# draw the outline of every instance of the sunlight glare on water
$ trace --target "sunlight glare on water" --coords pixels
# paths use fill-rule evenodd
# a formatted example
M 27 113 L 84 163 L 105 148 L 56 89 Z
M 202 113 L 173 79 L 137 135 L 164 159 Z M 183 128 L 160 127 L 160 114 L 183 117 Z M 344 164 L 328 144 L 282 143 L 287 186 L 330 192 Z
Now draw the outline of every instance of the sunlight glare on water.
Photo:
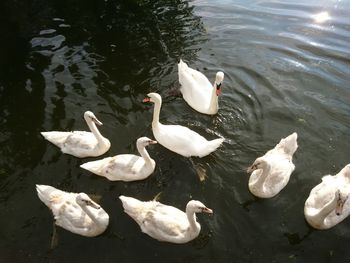
M 316 231 L 304 219 L 304 204 L 312 188 L 321 182 L 323 175 L 335 174 L 350 162 L 350 66 L 350 1 L 218 0 L 101 1 L 81 0 L 70 1 L 54 0 L 3 0 L 0 5 L 0 168 L 0 262 L 195 262 L 276 263 L 345 262 L 349 257 L 350 217 L 330 230 Z M 165 124 L 179 124 L 189 127 L 208 139 L 222 137 L 226 140 L 215 152 L 203 158 L 185 158 L 157 144 L 148 148 L 149 154 L 156 162 L 155 172 L 146 180 L 130 183 L 110 181 L 80 168 L 81 163 L 124 153 L 137 154 L 135 140 L 143 135 L 153 139 L 152 124 L 153 105 L 141 102 L 149 92 L 157 92 L 164 98 L 159 120 Z M 215 211 L 212 217 L 197 215 L 201 228 L 200 237 L 186 244 L 176 245 L 157 241 L 142 233 L 139 227 L 123 210 L 118 195 L 132 196 L 142 200 L 151 200 L 157 196 L 161 202 L 184 210 L 189 199 L 199 200 Z M 53 239 L 52 214 L 36 195 L 35 184 L 47 184 L 69 192 L 82 192 L 101 198 L 97 201 L 110 216 L 109 226 L 103 234 L 92 239 L 73 234 L 59 227 Z M 276 197 L 265 199 L 254 197 L 249 190 L 247 169 L 255 159 L 274 147 L 280 139 L 297 131 L 299 147 L 293 158 L 295 168 L 287 185 Z M 43 139 L 41 131 L 58 131 L 88 130 L 82 114 L 90 109 L 104 125 L 98 128 L 111 142 L 110 150 L 100 157 L 79 159 L 61 152 L 58 148 Z M 194 111 L 178 94 L 179 85 L 177 64 L 181 58 L 191 67 L 202 72 L 213 84 L 218 70 L 225 73 L 217 116 L 207 116 Z M 57 245 L 50 249 L 51 238 Z
M 330 19 L 330 17 L 327 11 L 322 11 L 324 12 L 321 12 L 313 16 L 314 21 L 317 23 L 322 23 Z

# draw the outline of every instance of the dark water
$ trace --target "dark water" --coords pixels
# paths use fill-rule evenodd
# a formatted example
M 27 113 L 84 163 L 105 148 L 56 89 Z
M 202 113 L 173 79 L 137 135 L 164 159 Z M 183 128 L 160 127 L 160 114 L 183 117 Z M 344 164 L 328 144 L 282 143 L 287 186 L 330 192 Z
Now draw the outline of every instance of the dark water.
M 315 231 L 304 221 L 303 208 L 310 191 L 325 174 L 335 174 L 350 161 L 350 67 L 350 2 L 338 0 L 298 1 L 153 1 L 43 0 L 19 1 L 3 0 L 0 4 L 0 256 L 0 262 L 343 262 L 349 262 L 350 218 L 328 231 Z M 95 176 L 80 168 L 80 164 L 92 158 L 82 160 L 63 154 L 40 136 L 40 131 L 86 129 L 82 114 L 88 109 L 92 110 L 104 124 L 100 131 L 111 140 L 112 147 L 104 156 L 136 152 L 135 141 L 140 136 L 151 136 L 152 107 L 140 103 L 149 91 L 159 92 L 163 97 L 162 122 L 186 125 L 208 138 L 223 136 L 226 140 L 221 148 L 209 156 L 193 161 L 206 171 L 207 179 L 202 183 L 189 160 L 173 153 L 158 145 L 150 147 L 149 152 L 158 164 L 155 173 L 145 181 L 132 183 L 114 182 Z M 214 217 L 198 215 L 203 230 L 199 238 L 187 244 L 179 245 L 157 242 L 141 232 L 138 226 L 124 213 L 117 197 L 121 194 L 133 196 L 143 200 L 150 200 L 161 191 L 160 201 L 183 209 L 190 198 L 198 199 L 214 210 Z M 75 192 L 83 191 L 100 197 L 100 203 L 110 216 L 110 225 L 104 234 L 95 238 L 85 238 L 58 228 L 58 245 L 51 250 L 52 215 L 37 197 L 34 184 L 48 184 L 64 190 Z M 299 134 L 299 148 L 294 157 L 296 168 L 286 188 L 276 197 L 266 200 L 255 199 L 248 190 L 246 168 L 255 158 L 274 146 L 280 139 L 295 131 Z M 225 76 L 219 114 L 213 117 L 201 115 L 194 111 L 180 98 L 173 95 L 179 85 L 177 79 L 177 62 L 181 58 L 213 79 L 217 70 L 225 71 Z M 327 11 L 324 21 L 314 16 Z

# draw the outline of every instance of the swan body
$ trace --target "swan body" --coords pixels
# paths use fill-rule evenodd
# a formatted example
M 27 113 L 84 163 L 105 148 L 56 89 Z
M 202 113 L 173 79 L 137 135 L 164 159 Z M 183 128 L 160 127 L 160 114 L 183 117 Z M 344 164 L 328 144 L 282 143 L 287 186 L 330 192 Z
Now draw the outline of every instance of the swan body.
M 200 213 L 202 212 L 212 214 L 212 210 L 206 207 L 205 205 L 198 201 L 193 200 L 189 201 L 186 207 L 186 213 L 174 207 L 162 204 L 156 201 L 152 201 L 144 202 L 131 197 L 120 196 L 124 210 L 124 211 L 138 223 L 142 231 L 156 240 L 174 243 L 185 243 L 191 241 L 199 235 L 201 227 L 199 223 L 196 220 L 195 213 Z
M 204 114 L 213 115 L 218 112 L 218 97 L 221 93 L 221 85 L 224 78 L 224 72 L 217 72 L 215 81 L 213 86 L 209 81 L 206 76 L 202 73 L 189 67 L 181 59 L 178 65 L 178 75 L 181 86 L 180 90 L 182 94 L 185 101 L 194 109 L 199 112 Z
M 311 190 L 310 194 L 305 203 L 304 210 L 304 214 L 307 222 L 313 227 L 317 229 L 328 229 L 343 221 L 350 213 L 350 202 L 347 201 L 350 191 L 350 164 L 348 164 L 337 174 L 333 176 L 329 175 L 324 176 L 321 183 L 317 185 Z
M 223 138 L 220 138 L 209 141 L 202 136 L 186 127 L 179 125 L 164 125 L 159 122 L 159 117 L 162 100 L 161 96 L 157 93 L 149 93 L 147 98 L 144 99 L 144 102 L 152 102 L 155 104 L 154 108 L 152 126 L 153 133 L 156 140 L 162 145 L 168 149 L 181 155 L 187 157 L 194 156 L 203 157 L 209 154 L 217 149 L 221 145 L 224 140 Z
M 262 198 L 270 198 L 278 194 L 287 184 L 291 174 L 294 170 L 295 166 L 292 161 L 292 157 L 298 146 L 297 143 L 297 133 L 293 133 L 287 137 L 282 139 L 274 148 L 270 150 L 263 156 L 256 159 L 252 165 L 248 168 L 247 172 L 251 174 L 248 185 L 251 193 L 256 196 Z
M 47 140 L 59 147 L 63 153 L 69 154 L 80 158 L 87 157 L 93 157 L 101 155 L 105 153 L 110 147 L 110 141 L 106 138 L 102 136 L 96 126 L 96 124 L 101 125 L 102 124 L 91 111 L 86 111 L 84 114 L 84 118 L 91 131 L 91 132 L 82 131 L 64 132 L 59 131 L 41 132 L 42 136 Z
M 99 235 L 105 231 L 109 223 L 109 216 L 98 204 L 93 201 L 84 193 L 70 193 L 62 191 L 51 186 L 43 185 L 36 185 L 36 188 L 39 199 L 52 211 L 54 218 L 55 224 L 73 233 L 84 236 L 91 237 Z
M 93 161 L 85 163 L 79 166 L 91 172 L 104 177 L 112 181 L 129 181 L 142 180 L 146 178 L 151 174 L 152 174 L 155 168 L 155 161 L 151 159 L 148 153 L 145 148 L 148 145 L 158 143 L 146 137 L 142 137 L 137 140 L 137 148 L 141 156 L 130 154 L 123 154 L 117 155 L 113 157 L 108 157 L 101 160 Z

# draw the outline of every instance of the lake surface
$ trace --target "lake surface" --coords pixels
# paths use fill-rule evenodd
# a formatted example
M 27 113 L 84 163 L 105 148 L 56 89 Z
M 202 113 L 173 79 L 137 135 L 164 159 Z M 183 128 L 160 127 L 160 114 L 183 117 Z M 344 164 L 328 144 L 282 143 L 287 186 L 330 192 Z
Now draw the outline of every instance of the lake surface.
M 341 0 L 295 1 L 184 1 L 50 0 L 16 1 L 4 0 L 0 6 L 0 57 L 0 262 L 319 262 L 349 262 L 350 217 L 330 230 L 318 231 L 308 226 L 303 215 L 304 204 L 311 190 L 327 174 L 337 174 L 350 160 L 350 2 Z M 141 136 L 153 137 L 151 127 L 153 106 L 141 103 L 148 92 L 158 92 L 164 97 L 160 122 L 185 125 L 209 139 L 221 136 L 227 139 L 219 149 L 207 157 L 188 159 L 169 151 L 160 145 L 149 146 L 149 152 L 157 164 L 155 172 L 146 180 L 132 183 L 112 182 L 81 169 L 79 165 L 94 158 L 80 159 L 61 153 L 59 149 L 43 139 L 39 131 L 62 130 L 87 130 L 83 112 L 91 109 L 104 124 L 99 131 L 112 142 L 111 148 L 103 157 L 124 153 L 136 153 L 135 140 Z M 142 233 L 136 223 L 124 213 L 118 196 L 122 194 L 145 200 L 152 200 L 159 192 L 159 201 L 183 210 L 190 199 L 200 200 L 215 211 L 213 216 L 197 215 L 202 228 L 199 238 L 187 244 L 179 245 L 159 242 Z M 110 216 L 109 228 L 100 236 L 88 239 L 57 228 L 57 245 L 50 249 L 53 230 L 51 211 L 37 198 L 35 184 L 47 184 L 66 191 L 87 193 L 95 196 Z M 293 158 L 296 167 L 287 186 L 274 198 L 264 200 L 256 198 L 249 192 L 246 168 L 256 159 L 292 132 L 297 132 L 299 147 Z M 180 58 L 204 73 L 212 82 L 217 71 L 225 72 L 219 114 L 207 117 L 192 110 L 176 92 L 178 88 L 177 65 Z M 199 180 L 195 167 L 205 171 L 205 181 Z

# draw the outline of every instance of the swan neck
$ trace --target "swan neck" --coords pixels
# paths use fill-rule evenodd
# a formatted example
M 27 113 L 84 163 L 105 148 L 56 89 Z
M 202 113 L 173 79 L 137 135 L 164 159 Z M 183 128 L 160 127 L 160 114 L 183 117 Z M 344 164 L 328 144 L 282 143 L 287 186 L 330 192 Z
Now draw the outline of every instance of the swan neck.
M 212 90 L 210 102 L 209 109 L 211 111 L 217 111 L 218 107 L 218 95 L 216 93 L 216 87 L 217 85 L 216 80 L 213 85 L 213 89 Z
M 265 166 L 262 170 L 261 173 L 256 182 L 254 185 L 258 188 L 262 188 L 265 181 L 271 169 L 271 167 L 267 162 Z
M 335 195 L 333 199 L 330 201 L 323 207 L 314 215 L 312 216 L 314 221 L 318 223 L 319 225 L 323 224 L 326 217 L 335 209 L 337 202 L 337 196 Z
M 139 152 L 141 156 L 145 161 L 147 163 L 152 163 L 152 159 L 151 159 L 149 154 L 148 151 L 147 151 L 145 146 L 137 145 L 138 152 Z
M 194 211 L 192 210 L 186 209 L 186 212 L 188 220 L 190 224 L 191 229 L 193 229 L 197 230 L 198 228 L 198 224 L 196 220 L 196 215 Z
M 155 101 L 154 104 L 154 108 L 153 117 L 152 126 L 156 126 L 159 125 L 159 118 L 161 106 L 162 102 L 160 101 Z
M 94 208 L 90 207 L 92 208 L 85 206 L 87 205 L 80 205 L 80 206 L 82 209 L 89 217 L 94 223 L 98 224 L 100 222 L 97 219 L 95 214 L 91 212 L 93 211 L 89 210 Z
M 99 131 L 95 123 L 91 120 L 88 120 L 86 121 L 88 126 L 89 126 L 90 131 L 93 133 L 99 144 L 104 143 L 104 138 Z

